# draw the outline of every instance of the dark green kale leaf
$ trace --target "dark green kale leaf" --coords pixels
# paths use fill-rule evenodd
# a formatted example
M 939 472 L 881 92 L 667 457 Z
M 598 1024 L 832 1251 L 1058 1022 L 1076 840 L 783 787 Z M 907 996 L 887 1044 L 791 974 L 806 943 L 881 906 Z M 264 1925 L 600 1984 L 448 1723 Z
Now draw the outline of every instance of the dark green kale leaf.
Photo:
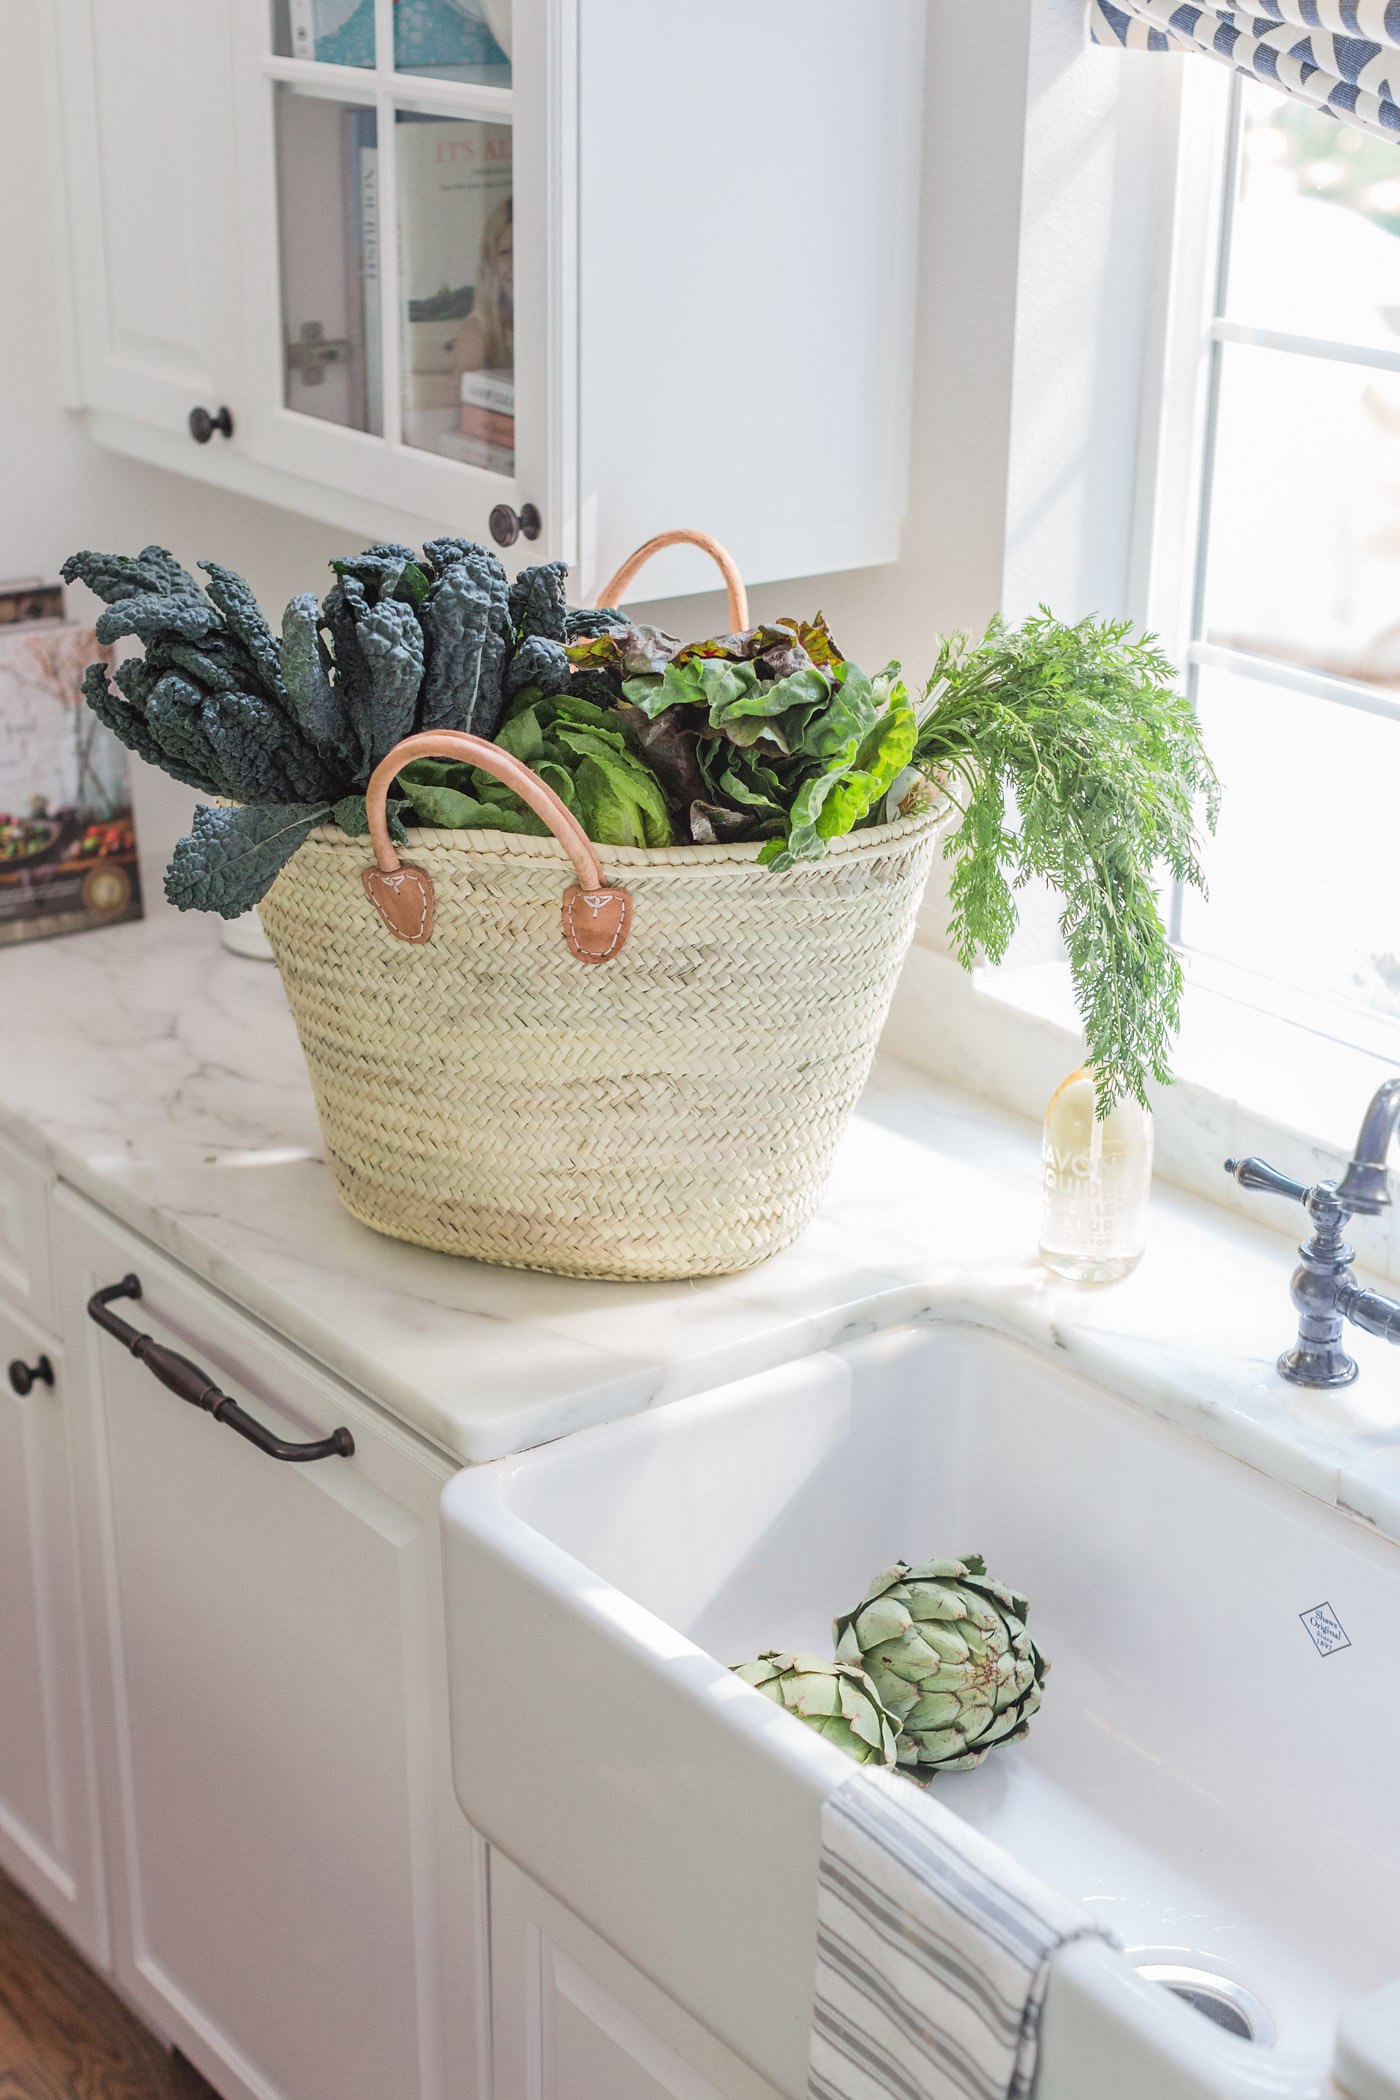
M 587 699 L 607 709 L 615 709 L 622 703 L 621 681 L 604 670 L 587 668 L 573 670 L 569 685 L 570 695 Z
M 203 598 L 171 593 L 149 592 L 120 599 L 99 615 L 94 627 L 98 641 L 107 646 L 130 634 L 143 641 L 175 639 L 196 642 L 222 625 L 217 610 Z
M 418 607 L 430 588 L 430 579 L 418 565 L 412 550 L 387 543 L 364 551 L 361 555 L 334 560 L 329 564 L 341 579 L 352 578 L 362 584 L 371 605 L 395 600 Z
M 571 664 L 561 644 L 536 635 L 529 635 L 519 643 L 506 671 L 505 686 L 508 701 L 527 687 L 535 689 L 543 698 L 562 693 L 570 686 Z
M 419 696 L 417 727 L 421 730 L 452 729 L 483 733 L 475 727 L 483 654 L 490 628 L 492 601 L 462 562 L 447 568 L 430 592 L 419 614 L 424 640 L 424 674 Z
M 517 641 L 536 636 L 562 644 L 566 638 L 565 580 L 567 576 L 567 563 L 559 562 L 523 568 L 509 590 L 509 609 L 512 629 Z
M 628 625 L 626 615 L 611 607 L 566 609 L 564 638 L 567 643 L 600 636 L 611 630 Z
M 425 543 L 422 552 L 438 575 L 444 574 L 448 568 L 464 563 L 471 569 L 478 582 L 486 588 L 485 571 L 494 572 L 504 591 L 509 587 L 506 573 L 498 558 L 480 543 L 444 536 Z
M 331 637 L 336 683 L 347 720 L 353 729 L 360 748 L 359 772 L 367 779 L 371 763 L 372 741 L 372 684 L 370 670 L 358 637 L 358 620 L 369 608 L 363 585 L 351 576 L 338 581 L 327 594 L 322 607 L 323 619 Z
M 143 717 L 149 697 L 163 674 L 140 657 L 130 657 L 118 664 L 113 674 L 114 681 L 130 707 Z
M 490 603 L 469 719 L 457 723 L 432 726 L 460 726 L 488 739 L 496 733 L 505 704 L 504 676 L 514 638 L 509 606 L 509 588 L 507 576 L 497 557 L 476 543 L 444 537 L 428 543 L 423 551 L 439 572 L 441 589 L 450 575 L 462 573 Z M 420 615 L 427 633 L 426 603 Z M 435 696 L 434 710 L 442 704 Z
M 285 696 L 277 644 L 250 588 L 240 576 L 217 562 L 203 560 L 198 564 L 211 577 L 205 592 L 223 616 L 229 632 L 247 651 L 258 686 L 275 702 L 285 702 Z
M 289 715 L 300 732 L 339 770 L 353 779 L 361 767 L 364 752 L 346 710 L 344 688 L 331 682 L 329 655 L 320 635 L 321 611 L 313 592 L 296 595 L 284 610 L 280 659 Z
M 208 781 L 216 793 L 229 794 L 232 790 L 223 776 L 203 725 L 202 710 L 207 694 L 192 682 L 173 670 L 161 676 L 149 695 L 146 705 L 146 727 L 163 754 L 162 764 L 172 759 L 192 775 Z
M 152 544 L 135 557 L 99 553 L 89 550 L 77 552 L 66 560 L 59 572 L 67 583 L 81 581 L 110 606 L 131 597 L 150 595 L 185 595 L 202 602 L 199 584 L 175 560 L 167 550 Z
M 197 808 L 192 833 L 178 842 L 165 879 L 165 895 L 177 910 L 212 910 L 225 919 L 236 918 L 256 905 L 316 824 L 328 818 L 329 806 L 290 805 L 249 808 Z
M 200 718 L 226 786 L 222 791 L 245 804 L 304 802 L 334 800 L 340 791 L 336 773 L 273 705 L 261 694 L 239 693 L 206 697 Z
M 230 638 L 212 630 L 200 643 L 168 639 L 147 642 L 145 658 L 147 664 L 156 672 L 179 671 L 209 692 L 238 690 L 249 684 L 249 666 L 246 652 L 233 645 Z
M 369 833 L 366 798 L 362 795 L 344 797 L 336 803 L 330 813 L 330 819 L 349 837 L 366 837 Z M 402 814 L 411 806 L 395 784 L 386 800 L 387 825 L 391 838 L 401 845 L 408 842 Z
M 82 686 L 85 699 L 96 718 L 113 733 L 124 746 L 146 762 L 202 793 L 216 794 L 222 792 L 213 781 L 172 760 L 155 740 L 146 724 L 144 709 L 136 706 L 122 693 L 113 690 L 109 684 L 105 664 L 98 662 L 87 667 Z M 131 669 L 144 671 L 145 667 L 137 659 L 119 667 L 119 673 Z
M 369 673 L 371 758 L 376 764 L 400 741 L 412 733 L 424 670 L 424 633 L 412 608 L 390 599 L 366 610 L 357 623 L 358 640 Z
M 376 543 L 361 551 L 363 558 L 371 559 L 379 557 L 397 559 L 400 563 L 417 562 L 417 557 L 415 550 L 400 543 Z

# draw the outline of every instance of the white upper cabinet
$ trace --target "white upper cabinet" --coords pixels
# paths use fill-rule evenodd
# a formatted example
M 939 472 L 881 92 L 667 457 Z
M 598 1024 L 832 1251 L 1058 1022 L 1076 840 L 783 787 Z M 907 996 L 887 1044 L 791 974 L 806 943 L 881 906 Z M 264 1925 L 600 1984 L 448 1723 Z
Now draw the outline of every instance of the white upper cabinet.
M 186 421 L 195 404 L 215 407 L 242 394 L 237 287 L 232 254 L 234 142 L 227 25 L 222 0 L 57 0 L 49 12 L 54 86 L 52 173 L 68 228 L 67 278 L 73 326 L 70 383 L 76 403 L 96 412 L 99 436 L 105 417 L 126 419 L 193 452 Z
M 923 0 L 709 0 L 704 8 L 657 7 L 651 0 L 140 0 L 55 0 L 56 144 L 70 230 L 75 392 L 100 441 L 362 533 L 404 538 L 455 532 L 507 544 L 524 519 L 511 561 L 562 556 L 578 567 L 573 595 L 591 599 L 634 545 L 672 524 L 697 525 L 729 543 L 751 582 L 894 560 L 904 506 L 915 265 Z M 646 571 L 647 595 L 713 587 L 704 558 L 681 548 Z M 226 407 L 233 427 L 196 443 L 187 418 Z
M 748 582 L 833 572 L 897 559 L 906 496 L 922 93 L 923 4 L 911 0 L 706 0 L 704 7 L 659 7 L 654 0 L 580 0 L 580 550 L 584 590 L 591 598 L 632 548 L 670 524 L 699 524 L 728 544 Z M 640 588 L 648 597 L 714 587 L 714 571 L 694 548 L 672 548 L 655 557 Z

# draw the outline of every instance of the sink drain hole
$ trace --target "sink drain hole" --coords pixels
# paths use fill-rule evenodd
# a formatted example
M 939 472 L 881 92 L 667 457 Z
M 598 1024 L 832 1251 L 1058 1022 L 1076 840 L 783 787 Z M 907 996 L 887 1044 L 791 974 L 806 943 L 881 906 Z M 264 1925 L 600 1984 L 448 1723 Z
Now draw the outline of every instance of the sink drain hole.
M 1174 1963 L 1148 1962 L 1138 1964 L 1138 1972 L 1144 1979 L 1159 1984 L 1229 2034 L 1244 2041 L 1267 2047 L 1274 2040 L 1274 2026 L 1264 2006 L 1246 1988 L 1207 1970 Z

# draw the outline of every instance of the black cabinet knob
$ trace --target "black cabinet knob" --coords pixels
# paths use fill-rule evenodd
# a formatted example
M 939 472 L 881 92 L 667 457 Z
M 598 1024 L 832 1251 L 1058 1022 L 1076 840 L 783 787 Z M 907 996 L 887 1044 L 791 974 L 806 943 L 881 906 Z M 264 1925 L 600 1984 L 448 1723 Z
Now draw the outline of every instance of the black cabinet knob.
M 41 1354 L 34 1366 L 27 1365 L 20 1360 L 11 1361 L 8 1367 L 9 1383 L 16 1394 L 24 1398 L 37 1382 L 53 1387 L 55 1380 L 53 1366 L 46 1354 Z
M 509 547 L 521 536 L 530 541 L 537 540 L 542 530 L 542 520 L 536 505 L 527 502 L 518 513 L 510 505 L 500 504 L 491 509 L 488 527 L 495 542 L 502 547 Z
M 198 444 L 207 444 L 217 430 L 227 439 L 232 437 L 234 429 L 232 413 L 227 406 L 222 406 L 212 415 L 204 406 L 197 406 L 189 413 L 188 426 L 192 437 Z

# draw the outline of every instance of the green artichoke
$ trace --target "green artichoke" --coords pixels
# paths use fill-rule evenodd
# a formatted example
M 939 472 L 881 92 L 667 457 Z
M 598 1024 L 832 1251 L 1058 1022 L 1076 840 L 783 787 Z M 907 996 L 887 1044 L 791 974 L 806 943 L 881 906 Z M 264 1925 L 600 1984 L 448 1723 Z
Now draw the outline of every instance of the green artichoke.
M 898 1726 L 890 1717 L 866 1672 L 856 1664 L 829 1661 L 809 1652 L 767 1651 L 754 1662 L 733 1666 L 733 1672 L 860 1762 L 890 1765 L 896 1763 Z
M 899 1723 L 898 1762 L 918 1776 L 931 1769 L 965 1769 L 979 1764 L 991 1748 L 1022 1739 L 1039 1704 L 1047 1663 L 1026 1631 L 1027 1601 L 987 1575 L 983 1558 L 970 1554 L 961 1560 L 933 1560 L 911 1566 L 902 1561 L 876 1575 L 862 1603 L 834 1623 L 838 1663 L 863 1666 L 888 1713 Z

